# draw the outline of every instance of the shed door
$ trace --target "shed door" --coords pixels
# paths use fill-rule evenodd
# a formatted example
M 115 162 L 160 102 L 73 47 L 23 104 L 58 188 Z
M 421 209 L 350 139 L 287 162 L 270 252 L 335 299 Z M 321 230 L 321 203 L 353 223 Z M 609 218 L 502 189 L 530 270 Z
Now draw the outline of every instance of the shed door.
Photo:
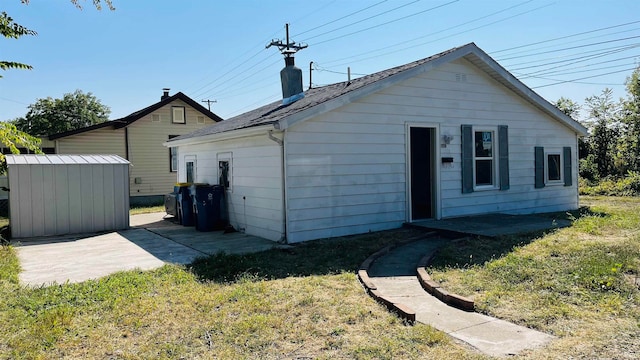
M 435 132 L 435 128 L 410 127 L 410 166 L 411 174 L 410 178 L 411 204 L 411 220 L 417 220 L 430 218 L 434 217 L 435 202 L 434 189 L 435 185 L 434 178 L 435 151 L 434 146 L 435 141 L 434 136 Z

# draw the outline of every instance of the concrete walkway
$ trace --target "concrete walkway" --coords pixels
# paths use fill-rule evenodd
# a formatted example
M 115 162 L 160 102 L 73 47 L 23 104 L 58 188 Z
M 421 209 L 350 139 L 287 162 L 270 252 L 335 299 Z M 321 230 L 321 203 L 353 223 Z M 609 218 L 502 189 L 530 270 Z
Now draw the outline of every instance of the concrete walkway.
M 376 286 L 378 291 L 388 299 L 394 302 L 400 303 L 414 310 L 416 314 L 416 321 L 429 325 L 469 344 L 485 354 L 498 357 L 503 357 L 520 353 L 525 350 L 543 346 L 553 340 L 553 336 L 530 329 L 488 316 L 472 312 L 466 312 L 447 305 L 425 291 L 421 286 L 416 276 L 416 265 L 423 256 L 434 253 L 446 240 L 434 238 L 412 242 L 394 249 L 379 258 L 369 267 L 368 272 L 370 279 Z
M 268 240 L 239 233 L 225 234 L 221 231 L 211 232 L 198 232 L 192 227 L 184 227 L 164 218 L 164 213 L 131 215 L 131 229 L 103 234 L 91 234 L 25 239 L 14 243 L 22 270 L 19 276 L 21 283 L 31 286 L 50 285 L 54 283 L 79 282 L 106 276 L 115 272 L 137 269 L 144 270 L 151 270 L 162 266 L 166 263 L 189 264 L 199 257 L 204 257 L 221 252 L 229 254 L 240 254 L 267 250 L 280 245 Z

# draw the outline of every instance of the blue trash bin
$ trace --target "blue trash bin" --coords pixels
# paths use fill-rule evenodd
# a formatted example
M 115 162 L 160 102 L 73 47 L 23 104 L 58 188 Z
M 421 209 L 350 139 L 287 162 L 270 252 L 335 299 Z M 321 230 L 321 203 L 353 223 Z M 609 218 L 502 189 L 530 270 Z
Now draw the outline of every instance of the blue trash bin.
M 184 226 L 193 226 L 195 222 L 194 218 L 192 197 L 190 193 L 189 184 L 184 185 L 176 186 L 174 191 L 177 193 L 178 213 L 180 224 Z
M 201 231 L 212 231 L 218 229 L 224 228 L 221 219 L 221 203 L 223 192 L 223 187 L 216 185 L 196 185 L 195 188 L 194 204 L 195 212 L 195 222 L 196 230 Z

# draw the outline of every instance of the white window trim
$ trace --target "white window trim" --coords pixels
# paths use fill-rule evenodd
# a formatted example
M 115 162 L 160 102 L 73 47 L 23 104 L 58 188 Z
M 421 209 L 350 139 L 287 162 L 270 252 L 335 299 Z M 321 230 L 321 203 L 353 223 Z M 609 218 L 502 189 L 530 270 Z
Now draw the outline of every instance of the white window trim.
M 548 152 L 545 147 L 544 158 L 544 167 L 545 185 L 548 186 L 556 185 L 560 185 L 564 186 L 564 161 L 562 149 L 550 149 Z M 556 180 L 549 180 L 549 163 L 548 159 L 549 155 L 558 155 L 560 160 L 560 170 L 559 168 L 560 179 Z
M 170 147 L 169 150 L 169 163 L 170 173 L 173 173 L 178 172 L 179 166 L 179 156 L 178 147 Z M 167 139 L 170 139 L 174 138 L 180 135 L 169 135 Z M 173 162 L 173 161 L 174 157 L 176 161 L 175 168 Z M 175 157 L 174 155 L 175 152 Z
M 489 185 L 476 185 L 476 159 L 490 159 L 488 158 L 476 158 L 475 145 L 473 150 L 473 179 L 474 191 L 484 191 L 495 190 L 499 189 L 499 163 L 498 165 L 499 158 L 498 153 L 499 155 L 499 143 L 497 138 L 498 134 L 498 127 L 477 127 L 473 126 L 472 129 L 472 140 L 475 144 L 475 136 L 476 132 L 492 132 L 492 160 L 493 184 Z
M 180 180 L 182 180 L 182 182 L 187 182 L 187 163 L 189 162 L 193 162 L 193 179 L 194 183 L 197 182 L 197 162 L 196 155 L 185 155 L 184 158 L 184 178 Z
M 179 159 L 178 148 L 176 147 L 171 147 L 170 150 L 170 172 L 177 172 L 179 167 Z M 174 163 L 173 161 L 175 157 L 175 166 L 174 168 Z
M 226 152 L 222 153 L 218 153 L 216 157 L 217 161 L 216 160 L 217 175 L 218 183 L 221 175 L 219 164 L 220 161 L 227 161 L 229 167 L 227 176 L 228 176 L 229 185 L 226 190 L 229 192 L 233 192 L 233 159 L 232 152 Z M 217 185 L 222 185 L 221 183 Z
M 186 108 L 183 106 L 172 106 L 172 113 L 171 111 L 172 117 L 172 123 L 179 124 L 186 124 Z M 182 121 L 179 121 L 176 116 L 176 111 L 180 111 L 182 114 Z

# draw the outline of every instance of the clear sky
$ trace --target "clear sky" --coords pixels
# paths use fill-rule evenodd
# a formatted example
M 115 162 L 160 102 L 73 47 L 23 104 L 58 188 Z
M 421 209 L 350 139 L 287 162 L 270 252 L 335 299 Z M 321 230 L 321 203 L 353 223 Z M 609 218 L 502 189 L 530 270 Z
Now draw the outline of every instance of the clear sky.
M 77 89 L 92 93 L 112 109 L 111 119 L 119 118 L 159 101 L 163 87 L 169 87 L 171 95 L 180 90 L 195 100 L 216 100 L 211 110 L 222 117 L 227 118 L 281 98 L 279 72 L 285 63 L 276 48 L 264 49 L 271 39 L 284 39 L 284 23 L 290 23 L 292 39 L 309 45 L 296 55 L 296 65 L 303 69 L 305 90 L 309 82 L 309 62 L 314 61 L 313 84 L 321 85 L 345 80 L 348 65 L 354 77 L 410 62 L 473 41 L 507 69 L 545 98 L 552 102 L 564 95 L 582 104 L 585 97 L 599 93 L 606 87 L 612 88 L 616 97 L 625 96 L 624 82 L 640 58 L 640 0 L 369 0 L 266 1 L 262 0 L 213 1 L 209 0 L 113 0 L 116 11 L 97 11 L 88 0 L 80 11 L 67 0 L 31 0 L 27 6 L 16 0 L 1 0 L 0 7 L 21 24 L 38 32 L 36 37 L 27 36 L 17 40 L 0 38 L 0 59 L 30 63 L 35 69 L 0 71 L 0 121 L 25 115 L 27 106 L 40 98 L 58 98 Z

